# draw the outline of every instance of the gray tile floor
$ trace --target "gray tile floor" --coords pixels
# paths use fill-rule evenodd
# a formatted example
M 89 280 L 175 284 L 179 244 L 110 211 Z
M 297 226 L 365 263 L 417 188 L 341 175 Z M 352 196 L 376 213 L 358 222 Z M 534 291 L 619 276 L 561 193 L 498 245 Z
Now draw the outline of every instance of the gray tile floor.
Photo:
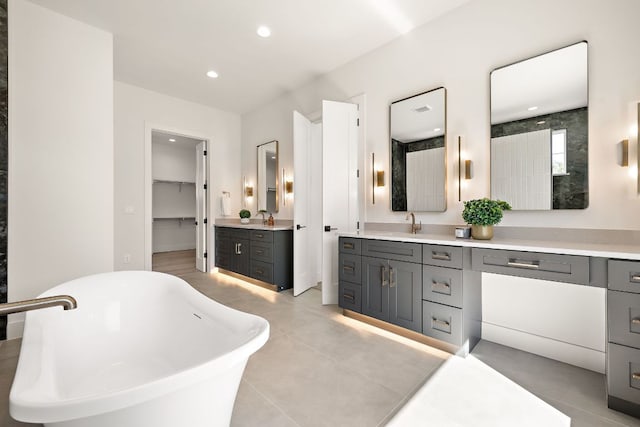
M 199 291 L 224 304 L 265 317 L 271 323 L 271 336 L 266 345 L 251 357 L 245 371 L 236 402 L 232 420 L 232 426 L 375 426 L 385 424 L 393 415 L 448 358 L 448 354 L 343 317 L 337 307 L 320 305 L 320 292 L 313 289 L 295 299 L 290 292 L 275 293 L 226 276 L 217 274 L 190 273 L 181 276 Z M 482 340 L 473 352 L 475 357 L 572 418 L 572 427 L 601 426 L 640 426 L 640 421 L 606 408 L 604 376 L 596 373 Z M 27 426 L 11 419 L 8 412 L 8 395 L 17 362 L 20 340 L 0 342 L 0 426 Z

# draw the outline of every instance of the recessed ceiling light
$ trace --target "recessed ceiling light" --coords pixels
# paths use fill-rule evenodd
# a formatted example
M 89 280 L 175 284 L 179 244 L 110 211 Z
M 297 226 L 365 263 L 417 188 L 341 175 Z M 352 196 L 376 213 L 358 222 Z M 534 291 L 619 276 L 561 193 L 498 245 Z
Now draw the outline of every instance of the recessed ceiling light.
M 169 142 L 175 142 L 177 141 L 173 138 L 171 138 L 170 137 Z
M 437 132 L 441 130 L 441 128 L 440 128 L 434 128 L 434 130 L 432 131 Z
M 276 157 L 274 156 L 272 156 L 271 159 L 276 159 Z
M 538 107 L 536 106 L 531 106 L 533 107 L 529 107 L 528 110 L 529 111 L 534 111 L 538 109 Z
M 544 121 L 539 121 L 535 124 L 540 125 L 547 123 L 545 122 L 547 121 L 542 120 Z
M 206 75 L 211 78 L 216 78 L 218 77 L 218 73 L 216 71 L 212 70 L 211 70 L 207 72 Z
M 266 26 L 259 26 L 257 29 L 257 33 L 260 37 L 267 38 L 271 35 L 271 30 Z

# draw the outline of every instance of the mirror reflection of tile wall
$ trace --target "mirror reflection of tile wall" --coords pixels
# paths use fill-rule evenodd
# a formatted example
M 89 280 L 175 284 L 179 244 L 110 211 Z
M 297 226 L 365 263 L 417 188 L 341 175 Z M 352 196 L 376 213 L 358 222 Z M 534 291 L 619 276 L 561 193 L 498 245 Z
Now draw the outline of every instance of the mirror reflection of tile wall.
M 589 202 L 588 179 L 588 88 L 587 43 L 582 42 L 494 70 L 491 75 L 491 197 L 509 202 L 515 210 L 585 209 Z M 541 186 L 548 186 L 548 200 L 540 200 Z M 537 136 L 540 130 L 548 130 L 548 138 L 544 141 Z M 540 153 L 546 149 L 548 158 L 541 160 Z M 505 183 L 505 177 L 508 173 L 511 178 L 510 183 Z M 521 143 L 528 138 L 530 143 Z M 543 163 L 545 170 L 540 173 Z
M 443 87 L 393 102 L 390 107 L 390 118 L 391 206 L 393 211 L 442 212 L 446 210 L 446 92 Z

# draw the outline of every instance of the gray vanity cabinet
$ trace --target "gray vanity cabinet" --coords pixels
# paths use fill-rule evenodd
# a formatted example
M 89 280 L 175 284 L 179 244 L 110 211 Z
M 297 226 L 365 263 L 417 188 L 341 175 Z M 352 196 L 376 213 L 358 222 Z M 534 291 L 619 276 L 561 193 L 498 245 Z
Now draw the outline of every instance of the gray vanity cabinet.
M 220 268 L 244 275 L 248 275 L 249 271 L 249 253 L 250 249 L 249 238 L 249 230 L 244 230 L 225 227 L 216 227 L 215 254 L 215 265 Z
M 370 240 L 363 240 L 362 245 L 363 255 L 376 255 L 362 257 L 362 313 L 369 316 L 418 332 L 422 332 L 422 281 L 421 248 L 419 244 Z M 408 262 L 403 259 L 419 262 Z
M 608 337 L 607 352 L 607 373 L 608 407 L 636 416 L 640 416 L 640 262 L 634 261 L 608 260 L 608 269 L 607 314 Z
M 292 249 L 293 243 L 292 230 L 241 229 L 230 227 L 215 226 L 215 246 L 216 250 L 215 265 L 219 268 L 243 275 L 267 284 L 272 285 L 273 289 L 278 291 L 291 288 L 293 284 L 293 260 Z
M 361 243 L 360 239 L 341 237 L 339 241 L 339 306 L 345 309 L 358 313 L 362 313 L 362 278 Z

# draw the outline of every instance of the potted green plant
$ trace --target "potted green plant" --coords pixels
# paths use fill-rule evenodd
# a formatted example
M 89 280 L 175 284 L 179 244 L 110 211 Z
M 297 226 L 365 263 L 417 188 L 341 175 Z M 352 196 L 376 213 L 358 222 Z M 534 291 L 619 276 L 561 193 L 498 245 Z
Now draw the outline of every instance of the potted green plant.
M 502 220 L 504 210 L 511 210 L 511 206 L 507 202 L 499 200 L 493 200 L 486 198 L 471 200 L 464 202 L 464 209 L 462 213 L 462 217 L 467 224 L 471 225 L 471 234 L 474 239 L 488 240 L 493 237 L 493 225 L 497 224 Z
M 248 224 L 250 222 L 249 220 L 251 216 L 251 212 L 250 211 L 246 209 L 242 209 L 239 213 L 240 218 L 240 222 L 244 224 Z

